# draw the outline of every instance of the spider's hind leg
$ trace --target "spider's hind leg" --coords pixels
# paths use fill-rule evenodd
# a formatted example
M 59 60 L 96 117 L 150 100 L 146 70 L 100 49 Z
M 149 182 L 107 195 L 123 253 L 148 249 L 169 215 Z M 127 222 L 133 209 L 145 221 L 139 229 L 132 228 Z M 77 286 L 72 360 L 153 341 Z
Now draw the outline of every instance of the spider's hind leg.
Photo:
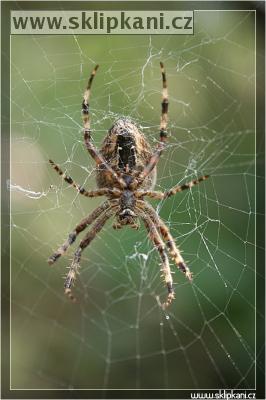
M 75 252 L 73 260 L 70 266 L 64 283 L 65 293 L 74 303 L 76 299 L 72 292 L 72 287 L 76 279 L 76 276 L 80 267 L 81 254 L 86 247 L 88 247 L 91 242 L 101 230 L 107 221 L 115 212 L 118 207 L 115 208 L 109 208 L 100 216 L 92 227 L 90 231 L 86 234 L 84 238 L 80 243 L 78 248 Z
M 149 234 L 151 240 L 155 247 L 158 251 L 160 255 L 162 262 L 162 266 L 161 271 L 168 291 L 168 295 L 166 301 L 162 305 L 163 309 L 167 308 L 173 301 L 175 297 L 173 285 L 173 281 L 169 263 L 168 257 L 166 253 L 164 244 L 158 232 L 156 227 L 149 216 L 142 214 L 141 217 Z
M 76 298 L 73 294 L 71 289 L 76 279 L 76 275 L 79 273 L 78 271 L 80 267 L 81 251 L 82 251 L 79 247 L 78 249 L 75 253 L 74 258 L 69 268 L 69 270 L 66 276 L 64 285 L 65 293 L 69 298 L 72 302 L 76 302 Z
M 65 242 L 48 258 L 48 264 L 51 265 L 55 263 L 60 257 L 66 253 L 68 249 L 75 241 L 79 233 L 80 233 L 87 228 L 86 227 L 93 223 L 101 214 L 109 208 L 111 208 L 111 203 L 107 200 L 98 207 L 90 214 L 81 221 L 69 235 Z M 115 204 L 115 201 L 112 202 Z
M 160 232 L 169 250 L 171 257 L 177 266 L 186 276 L 192 282 L 192 274 L 189 268 L 186 264 L 180 252 L 177 247 L 173 238 L 168 228 L 160 218 L 152 207 L 147 203 L 143 201 L 138 201 L 137 203 L 140 208 L 149 216 L 156 227 Z

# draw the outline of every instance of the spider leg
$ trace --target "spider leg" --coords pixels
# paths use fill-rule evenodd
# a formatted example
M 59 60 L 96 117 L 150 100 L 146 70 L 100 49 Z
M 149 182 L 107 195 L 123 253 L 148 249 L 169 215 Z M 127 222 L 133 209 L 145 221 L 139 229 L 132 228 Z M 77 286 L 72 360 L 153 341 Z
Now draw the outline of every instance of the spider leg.
M 115 188 L 113 189 L 106 188 L 102 188 L 95 190 L 88 191 L 83 188 L 83 187 L 79 185 L 68 175 L 61 170 L 60 167 L 51 160 L 49 160 L 50 163 L 53 168 L 64 180 L 66 182 L 70 185 L 74 187 L 78 192 L 86 197 L 90 197 L 107 196 L 111 196 L 109 195 L 120 197 L 118 196 L 122 193 L 121 192 L 120 190 Z
M 103 212 L 107 210 L 112 208 L 111 203 L 107 200 L 98 207 L 90 214 L 81 221 L 69 235 L 65 242 L 59 247 L 57 251 L 50 256 L 48 260 L 49 265 L 51 265 L 55 263 L 62 255 L 64 255 L 70 246 L 70 245 L 74 243 L 79 233 L 80 233 L 87 228 L 86 227 L 93 223 Z
M 162 304 L 163 308 L 167 307 L 171 304 L 174 299 L 173 279 L 171 274 L 169 262 L 167 254 L 165 250 L 165 246 L 159 234 L 155 225 L 152 221 L 150 217 L 144 214 L 141 214 L 141 217 L 147 230 L 149 234 L 150 239 L 158 251 L 162 261 L 162 276 L 163 276 L 167 287 L 168 293 L 167 300 Z
M 70 266 L 64 283 L 65 293 L 72 301 L 76 301 L 75 297 L 73 294 L 71 289 L 74 282 L 80 266 L 81 255 L 83 251 L 91 242 L 101 230 L 107 221 L 114 213 L 117 207 L 107 209 L 98 219 L 91 229 L 80 243 L 78 249 L 75 251 L 73 260 Z
M 166 128 L 167 130 L 168 116 L 168 105 L 169 107 L 168 92 L 167 83 L 165 70 L 162 62 L 160 62 L 161 71 L 162 75 L 163 88 L 162 93 L 162 101 L 161 105 L 162 109 L 161 113 L 160 132 L 160 141 L 162 142 L 166 142 L 167 138 L 167 133 Z
M 169 190 L 164 192 L 158 191 L 150 191 L 138 190 L 136 193 L 136 197 L 141 198 L 145 196 L 156 199 L 161 199 L 159 200 L 165 199 L 177 193 L 190 188 L 209 178 L 209 175 L 205 175 L 197 179 L 191 181 L 182 185 L 177 185 L 172 188 Z
M 157 146 L 148 163 L 144 168 L 142 172 L 141 171 L 137 177 L 138 184 L 137 182 L 137 187 L 139 187 L 147 176 L 149 175 L 159 161 L 161 155 L 166 143 L 167 139 L 167 133 L 168 111 L 169 102 L 168 99 L 168 92 L 166 76 L 164 65 L 161 61 L 160 63 L 161 70 L 163 87 L 162 92 L 161 112 L 160 127 L 160 141 Z
M 99 66 L 100 65 L 96 65 L 92 72 L 85 90 L 83 98 L 82 107 L 83 129 L 85 146 L 89 153 L 96 163 L 98 167 L 106 169 L 118 183 L 121 188 L 125 187 L 126 185 L 123 179 L 119 177 L 117 173 L 110 167 L 104 158 L 101 154 L 96 148 L 93 144 L 91 140 L 90 115 L 89 110 L 89 101 L 91 90 L 91 86 L 95 75 Z
M 165 241 L 170 253 L 171 257 L 177 266 L 186 276 L 192 282 L 192 274 L 190 270 L 184 261 L 183 257 L 182 257 L 168 228 L 167 227 L 157 214 L 155 210 L 147 203 L 144 201 L 137 201 L 137 206 L 143 210 L 150 218 L 160 232 L 162 236 Z

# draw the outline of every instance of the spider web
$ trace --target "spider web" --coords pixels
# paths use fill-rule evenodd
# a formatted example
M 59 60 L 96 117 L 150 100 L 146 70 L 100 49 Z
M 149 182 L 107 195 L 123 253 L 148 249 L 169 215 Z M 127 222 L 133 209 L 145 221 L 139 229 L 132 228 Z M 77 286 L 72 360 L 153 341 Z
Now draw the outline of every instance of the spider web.
M 133 36 L 106 37 L 94 36 L 13 36 L 11 40 L 12 162 L 11 180 L 8 184 L 12 196 L 11 259 L 12 306 L 11 383 L 13 388 L 57 389 L 70 388 L 93 389 L 141 389 L 255 388 L 255 229 L 255 49 L 254 12 L 227 12 L 195 12 L 195 36 Z M 62 277 L 70 263 L 76 244 L 51 269 L 45 261 L 80 220 L 100 204 L 101 200 L 83 198 L 61 181 L 48 164 L 47 159 L 52 158 L 78 182 L 88 188 L 95 188 L 95 166 L 83 146 L 80 104 L 87 77 L 96 63 L 101 64 L 91 92 L 91 115 L 94 143 L 99 146 L 113 121 L 122 116 L 130 117 L 139 125 L 153 146 L 158 140 L 161 92 L 160 59 L 165 62 L 170 96 L 169 123 L 170 142 L 159 163 L 156 190 L 163 190 L 209 173 L 209 180 L 166 201 L 150 201 L 171 231 L 194 276 L 192 285 L 171 263 L 176 297 L 171 307 L 164 312 L 159 305 L 167 295 L 160 274 L 160 261 L 142 225 L 139 231 L 130 230 L 114 231 L 110 221 L 83 254 L 80 273 L 74 289 L 79 302 L 73 305 L 64 297 Z

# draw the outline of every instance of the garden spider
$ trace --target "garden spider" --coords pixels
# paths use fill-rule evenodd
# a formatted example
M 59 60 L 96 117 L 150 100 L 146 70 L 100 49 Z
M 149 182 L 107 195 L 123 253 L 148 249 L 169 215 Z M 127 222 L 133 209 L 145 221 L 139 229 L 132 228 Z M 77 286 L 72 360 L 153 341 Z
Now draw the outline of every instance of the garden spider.
M 160 140 L 153 153 L 143 134 L 131 120 L 124 118 L 118 119 L 109 131 L 99 152 L 91 141 L 89 102 L 92 82 L 98 68 L 97 64 L 90 76 L 83 98 L 82 107 L 84 142 L 87 150 L 96 163 L 96 172 L 97 190 L 88 191 L 73 181 L 71 177 L 66 174 L 51 159 L 49 162 L 55 170 L 68 184 L 73 186 L 79 193 L 87 197 L 107 196 L 107 200 L 81 221 L 69 235 L 65 242 L 48 260 L 48 264 L 53 264 L 60 256 L 64 254 L 80 233 L 93 223 L 92 227 L 81 241 L 75 253 L 64 283 L 65 293 L 72 301 L 76 300 L 72 292 L 72 287 L 80 266 L 81 254 L 101 230 L 108 219 L 115 215 L 116 222 L 112 225 L 114 229 L 119 229 L 127 225 L 136 230 L 139 226 L 137 222 L 138 218 L 142 220 L 148 232 L 150 239 L 160 255 L 162 266 L 161 270 L 168 290 L 168 296 L 162 306 L 164 308 L 170 305 L 174 298 L 173 281 L 166 249 L 168 249 L 171 257 L 177 266 L 191 282 L 192 275 L 181 255 L 169 230 L 153 208 L 145 201 L 144 197 L 159 199 L 165 199 L 195 185 L 208 178 L 207 174 L 184 185 L 177 185 L 165 192 L 153 191 L 156 180 L 156 167 L 167 140 L 168 94 L 166 75 L 163 63 L 160 63 L 163 89 L 162 94 L 160 130 Z

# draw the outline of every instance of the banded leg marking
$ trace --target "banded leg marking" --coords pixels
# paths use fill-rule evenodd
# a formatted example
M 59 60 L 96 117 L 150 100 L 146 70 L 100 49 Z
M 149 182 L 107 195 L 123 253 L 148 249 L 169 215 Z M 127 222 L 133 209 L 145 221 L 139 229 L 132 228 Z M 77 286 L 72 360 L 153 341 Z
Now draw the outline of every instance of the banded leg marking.
M 91 229 L 80 243 L 80 244 L 74 255 L 73 260 L 71 264 L 64 283 L 65 293 L 74 303 L 76 299 L 72 292 L 72 287 L 76 279 L 76 276 L 80 267 L 81 254 L 101 230 L 107 221 L 115 212 L 119 208 L 117 207 L 108 208 L 98 219 Z
M 91 74 L 86 88 L 84 93 L 82 105 L 83 132 L 85 146 L 87 150 L 96 163 L 98 167 L 102 167 L 109 171 L 109 172 L 118 183 L 121 188 L 125 187 L 126 185 L 123 179 L 120 178 L 115 171 L 111 168 L 103 157 L 93 144 L 91 140 L 90 114 L 89 109 L 89 102 L 91 90 L 92 83 L 98 69 L 100 65 L 96 65 Z
M 63 172 L 61 168 L 55 163 L 51 160 L 49 160 L 50 163 L 53 168 L 64 180 L 66 182 L 77 190 L 78 192 L 86 197 L 90 197 L 91 198 L 101 196 L 110 196 L 110 195 L 119 197 L 121 193 L 122 192 L 118 189 L 114 188 L 115 189 L 104 188 L 88 191 L 84 188 L 75 182 L 70 176 Z
M 168 228 L 160 218 L 152 207 L 145 202 L 137 201 L 137 205 L 146 213 L 147 213 L 156 227 L 160 232 L 169 250 L 170 255 L 172 259 L 180 270 L 184 273 L 189 280 L 192 281 L 192 274 L 189 268 L 186 264 L 182 256 L 175 243 L 174 239 L 171 234 Z
M 169 104 L 168 97 L 168 92 L 166 76 L 164 65 L 161 61 L 160 63 L 161 72 L 162 78 L 162 82 L 163 86 L 162 93 L 161 114 L 160 123 L 160 141 L 157 147 L 151 157 L 149 161 L 142 171 L 137 176 L 137 187 L 141 186 L 141 185 L 144 180 L 151 172 L 157 164 L 159 160 L 163 150 L 164 150 L 167 139 L 167 133 L 168 111 Z
M 168 295 L 166 301 L 161 305 L 164 309 L 170 305 L 175 298 L 174 294 L 172 274 L 171 273 L 168 257 L 165 248 L 164 244 L 154 224 L 150 218 L 146 215 L 142 213 L 141 217 L 148 232 L 150 239 L 159 253 L 162 262 L 162 266 L 161 271 L 168 291 Z
M 74 243 L 78 234 L 85 230 L 87 226 L 88 226 L 92 223 L 105 211 L 110 208 L 111 208 L 111 205 L 109 201 L 107 201 L 103 203 L 98 207 L 90 214 L 81 221 L 69 235 L 66 241 L 60 246 L 56 252 L 49 257 L 48 261 L 49 265 L 51 265 L 55 263 L 62 255 L 64 255 L 70 246 L 70 245 Z
M 201 177 L 190 182 L 186 183 L 182 185 L 178 185 L 165 192 L 157 191 L 150 191 L 138 190 L 136 193 L 136 197 L 141 198 L 145 196 L 156 199 L 160 200 L 165 199 L 179 192 L 181 192 L 187 189 L 189 189 L 203 181 L 209 178 L 209 175 L 205 175 Z

